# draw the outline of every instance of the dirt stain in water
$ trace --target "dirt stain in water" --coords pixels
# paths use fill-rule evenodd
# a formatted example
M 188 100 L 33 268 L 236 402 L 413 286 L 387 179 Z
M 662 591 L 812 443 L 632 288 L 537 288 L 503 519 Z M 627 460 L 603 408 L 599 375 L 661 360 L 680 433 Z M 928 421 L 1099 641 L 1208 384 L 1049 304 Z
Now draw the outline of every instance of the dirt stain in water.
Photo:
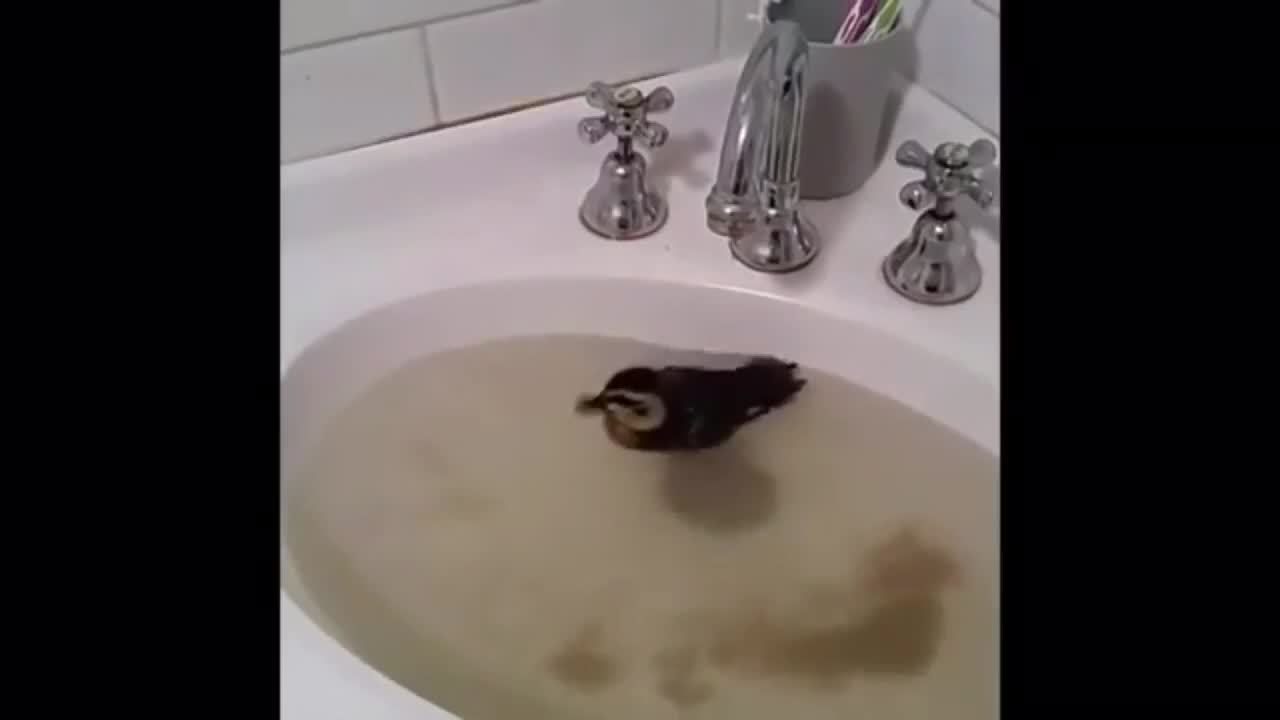
M 678 708 L 687 709 L 703 704 L 712 698 L 716 689 L 700 675 L 699 670 L 702 660 L 702 649 L 694 644 L 684 644 L 670 647 L 661 651 L 653 657 L 652 663 L 657 679 L 657 692 Z
M 676 641 L 651 657 L 656 692 L 680 710 L 689 710 L 710 701 L 716 695 L 715 674 L 779 679 L 816 691 L 840 691 L 857 675 L 919 675 L 929 670 L 945 630 L 941 593 L 960 576 L 956 563 L 946 552 L 925 542 L 910 528 L 894 535 L 862 556 L 849 580 L 813 585 L 803 599 L 799 615 L 786 619 L 757 606 L 740 613 L 693 609 L 676 622 Z M 618 659 L 604 651 L 604 626 L 597 621 L 586 625 L 549 660 L 550 671 L 565 685 L 584 692 L 598 692 L 618 681 L 622 673 Z
M 829 585 L 813 587 L 808 604 L 826 616 L 841 615 L 845 618 L 819 628 L 784 622 L 759 609 L 730 620 L 718 622 L 709 645 L 710 662 L 723 672 L 780 678 L 795 681 L 815 690 L 840 690 L 855 675 L 917 675 L 926 672 L 935 655 L 943 633 L 944 621 L 941 591 L 958 576 L 955 562 L 945 553 L 922 542 L 917 534 L 907 529 L 869 552 L 864 568 L 847 586 Z
M 870 591 L 886 596 L 922 594 L 938 594 L 947 586 L 959 581 L 960 573 L 958 564 L 950 555 L 920 539 L 920 533 L 908 528 L 899 532 L 885 542 L 872 549 L 868 556 L 867 571 L 861 580 Z
M 561 649 L 552 656 L 549 663 L 552 674 L 564 684 L 583 692 L 597 692 L 613 684 L 620 676 L 620 663 L 601 649 L 604 631 L 601 623 L 595 622 L 586 625 Z
M 816 631 L 796 631 L 762 615 L 738 623 L 712 643 L 711 661 L 722 670 L 747 674 L 788 677 L 820 690 L 838 690 L 853 674 L 918 674 L 926 669 L 936 649 L 942 627 L 942 609 L 939 599 L 931 596 L 912 596 L 886 605 L 860 621 Z

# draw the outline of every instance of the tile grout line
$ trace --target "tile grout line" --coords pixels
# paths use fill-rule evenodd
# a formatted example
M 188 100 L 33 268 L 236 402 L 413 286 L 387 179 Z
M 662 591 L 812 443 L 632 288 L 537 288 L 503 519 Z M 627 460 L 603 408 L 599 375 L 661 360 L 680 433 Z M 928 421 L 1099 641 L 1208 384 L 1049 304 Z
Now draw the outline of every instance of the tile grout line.
M 423 53 L 424 67 L 428 83 L 428 93 L 434 116 L 428 128 L 437 126 L 442 122 L 443 116 L 436 84 L 436 74 L 434 70 L 434 64 L 431 58 L 430 46 L 426 23 L 419 27 L 420 40 Z
M 439 119 L 433 125 L 370 140 L 360 141 L 329 150 L 324 150 L 299 155 L 281 163 L 281 167 L 351 151 L 360 150 L 443 130 L 500 117 L 557 103 L 584 95 L 584 91 L 575 91 L 524 103 L 516 106 L 499 108 L 479 114 L 470 115 L 450 121 Z M 671 73 L 659 72 L 637 76 L 628 80 L 619 81 L 619 85 L 647 82 L 658 80 Z
M 993 7 L 989 4 L 990 0 L 973 0 L 973 2 L 985 11 L 998 19 L 1000 16 L 999 8 Z

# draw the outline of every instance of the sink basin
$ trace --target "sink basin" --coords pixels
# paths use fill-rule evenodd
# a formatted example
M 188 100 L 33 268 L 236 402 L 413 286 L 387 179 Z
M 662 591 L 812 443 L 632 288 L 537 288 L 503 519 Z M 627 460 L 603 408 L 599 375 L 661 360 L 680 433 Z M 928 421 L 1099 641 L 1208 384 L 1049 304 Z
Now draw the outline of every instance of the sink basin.
M 282 378 L 282 602 L 294 644 L 401 711 L 390 718 L 673 718 L 696 708 L 699 718 L 807 717 L 992 718 L 997 716 L 998 519 L 998 392 L 992 381 L 953 360 L 816 302 L 727 286 L 623 277 L 549 276 L 486 280 L 415 294 L 364 312 L 305 346 Z M 572 415 L 573 390 L 594 392 L 612 368 L 682 357 L 682 351 L 776 355 L 796 362 L 811 381 L 799 402 L 762 418 L 731 450 L 676 472 L 671 460 L 626 451 L 604 441 L 598 422 Z
M 641 83 L 646 94 L 660 83 L 674 91 L 669 143 L 650 155 L 650 172 L 670 203 L 667 224 L 651 237 L 627 242 L 607 242 L 584 229 L 577 211 L 602 159 L 574 131 L 587 109 L 579 98 L 284 167 L 281 172 L 282 573 L 281 588 L 281 720 L 780 718 L 997 718 L 997 520 L 1000 262 L 997 225 L 974 230 L 985 279 L 979 292 L 961 305 L 927 308 L 899 297 L 881 278 L 880 263 L 912 226 L 898 191 L 917 175 L 887 160 L 855 195 L 804 206 L 824 239 L 823 251 L 805 270 L 780 277 L 745 269 L 706 225 L 705 205 L 741 58 Z M 678 460 L 626 451 L 608 442 L 597 419 L 574 415 L 574 401 L 622 365 L 687 357 L 687 351 L 775 355 L 797 363 L 808 384 L 794 402 L 755 421 L 722 450 Z M 988 137 L 981 129 L 919 86 L 904 82 L 886 148 Z

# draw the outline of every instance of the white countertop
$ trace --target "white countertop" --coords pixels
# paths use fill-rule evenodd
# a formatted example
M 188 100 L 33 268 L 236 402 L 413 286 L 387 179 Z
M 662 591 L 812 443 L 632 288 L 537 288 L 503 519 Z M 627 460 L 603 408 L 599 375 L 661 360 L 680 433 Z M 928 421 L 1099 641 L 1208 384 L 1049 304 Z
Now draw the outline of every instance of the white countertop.
M 952 358 L 999 386 L 999 295 L 998 210 L 972 228 L 985 274 L 982 288 L 970 301 L 945 308 L 912 304 L 889 289 L 880 276 L 880 260 L 909 230 L 916 215 L 898 202 L 898 190 L 921 172 L 895 165 L 891 153 L 904 140 L 915 139 L 930 149 L 940 142 L 994 138 L 919 86 L 907 87 L 886 158 L 874 177 L 855 195 L 838 200 L 804 203 L 803 210 L 822 233 L 823 249 L 816 262 L 796 274 L 777 276 L 753 272 L 731 259 L 724 239 L 706 229 L 703 203 L 713 181 L 727 110 L 742 58 L 639 85 L 647 90 L 664 83 L 675 92 L 675 106 L 659 119 L 672 133 L 667 145 L 649 152 L 651 177 L 669 182 L 670 219 L 655 236 L 628 242 L 609 242 L 585 231 L 576 214 L 583 195 L 593 183 L 608 145 L 585 146 L 576 135 L 576 121 L 594 113 L 580 97 L 527 111 L 285 167 L 281 170 L 281 373 L 305 347 L 340 324 L 375 308 L 443 287 L 525 275 L 638 277 L 737 287 L 795 299 L 847 315 Z M 366 668 L 321 636 L 282 593 L 282 717 L 299 720 L 429 718 L 419 700 Z

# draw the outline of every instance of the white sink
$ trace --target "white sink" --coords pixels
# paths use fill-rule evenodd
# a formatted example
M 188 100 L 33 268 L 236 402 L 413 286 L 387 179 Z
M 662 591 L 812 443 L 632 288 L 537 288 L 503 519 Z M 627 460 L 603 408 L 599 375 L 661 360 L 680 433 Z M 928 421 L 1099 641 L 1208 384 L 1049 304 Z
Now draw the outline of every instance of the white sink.
M 345 407 L 410 364 L 439 353 L 522 337 L 605 336 L 634 344 L 610 346 L 614 356 L 593 370 L 634 357 L 661 359 L 660 347 L 777 355 L 799 363 L 803 371 L 861 388 L 844 450 L 879 457 L 876 480 L 850 480 L 867 495 L 851 510 L 848 534 L 869 548 L 917 543 L 943 548 L 956 573 L 957 596 L 933 622 L 943 629 L 916 666 L 898 671 L 867 662 L 801 674 L 811 685 L 765 697 L 741 676 L 715 683 L 719 699 L 685 698 L 716 717 L 746 717 L 733 703 L 788 703 L 785 693 L 860 691 L 868 717 L 977 719 L 996 717 L 998 581 L 998 256 L 993 239 L 975 231 L 987 279 L 970 302 L 944 309 L 912 305 L 882 284 L 878 261 L 908 229 L 914 216 L 897 205 L 897 188 L 914 176 L 887 163 L 855 198 L 806 206 L 828 242 L 817 263 L 799 274 L 779 277 L 756 274 L 732 262 L 722 240 L 704 230 L 702 208 L 717 151 L 697 139 L 718 136 L 740 60 L 662 80 L 676 91 L 676 106 L 666 117 L 678 156 L 652 162 L 671 169 L 669 224 L 652 238 L 616 244 L 590 235 L 577 223 L 576 206 L 594 178 L 601 153 L 576 143 L 573 124 L 587 110 L 576 100 L 282 170 L 282 497 L 285 506 L 308 491 L 299 470 L 324 448 L 325 434 Z M 372 549 L 407 520 L 360 525 L 364 485 L 375 498 L 386 469 L 350 479 L 347 504 L 331 511 L 354 560 L 345 571 L 295 561 L 288 548 L 296 520 L 282 509 L 282 717 L 300 720 L 454 718 L 435 703 L 461 709 L 462 718 L 610 717 L 609 693 L 644 693 L 659 652 L 635 647 L 652 633 L 632 632 L 617 686 L 599 695 L 583 690 L 555 709 L 540 709 L 539 688 L 557 686 L 546 665 L 520 660 L 535 642 L 462 649 L 478 665 L 469 677 L 462 661 L 428 666 L 408 638 L 411 620 L 431 616 L 433 605 L 466 609 L 453 587 L 424 588 L 401 556 Z M 760 557 L 761 576 L 778 580 L 761 592 L 786 606 L 790 574 L 821 555 L 841 532 L 799 532 L 809 511 L 816 527 L 830 527 L 842 511 L 834 500 L 824 508 L 815 492 L 845 493 L 840 483 L 786 476 L 791 460 L 773 469 L 779 484 L 772 514 L 733 531 L 708 530 L 666 506 L 634 522 L 621 511 L 652 500 L 652 487 L 606 476 L 545 531 L 576 538 L 581 553 L 610 547 L 605 525 L 633 541 L 653 527 L 652 543 L 672 543 L 670 564 L 706 580 L 715 570 L 695 571 L 709 557 Z M 926 145 L 987 137 L 979 128 L 915 87 L 908 91 L 892 144 L 914 137 Z M 598 425 L 579 419 L 559 421 L 561 407 L 518 408 L 501 418 L 492 404 L 477 404 L 504 430 L 493 437 L 492 454 L 520 454 L 502 443 L 521 412 L 581 443 L 587 455 L 615 452 L 620 475 L 646 462 L 602 443 Z M 352 621 L 362 610 L 342 607 L 333 587 L 360 578 L 386 595 L 386 623 L 371 630 Z M 543 605 L 548 632 L 576 598 L 533 583 L 526 602 L 505 604 L 508 614 Z M 437 544 L 421 550 L 424 563 L 493 573 L 492 556 L 454 557 Z M 800 405 L 763 418 L 760 433 L 779 431 L 812 410 Z M 784 539 L 814 546 L 791 562 L 768 559 Z M 949 464 L 952 457 L 988 459 L 981 472 Z M 521 507 L 551 512 L 521 485 Z M 484 678 L 486 652 L 510 663 Z M 514 619 L 485 615 L 491 632 Z M 668 698 L 670 717 L 679 717 L 680 704 Z M 528 368 L 532 381 L 553 368 Z M 583 392 L 604 378 L 583 377 Z M 725 596 L 746 600 L 751 588 Z M 641 622 L 622 612 L 617 623 Z M 530 465 L 531 483 L 544 469 Z M 566 417 L 575 397 L 562 401 Z

